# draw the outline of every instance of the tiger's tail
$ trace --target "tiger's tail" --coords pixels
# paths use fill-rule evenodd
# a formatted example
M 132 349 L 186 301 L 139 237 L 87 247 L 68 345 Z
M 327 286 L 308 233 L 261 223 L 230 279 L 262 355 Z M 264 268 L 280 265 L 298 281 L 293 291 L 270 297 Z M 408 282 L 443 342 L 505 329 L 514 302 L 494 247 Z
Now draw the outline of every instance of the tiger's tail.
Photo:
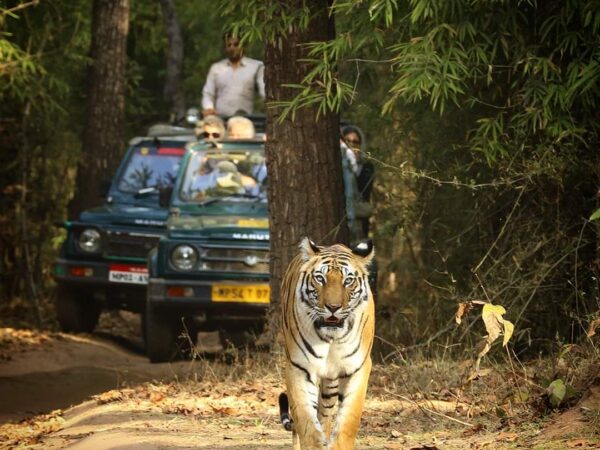
M 280 419 L 283 426 L 287 431 L 293 431 L 293 421 L 289 413 L 289 403 L 287 394 L 284 392 L 280 394 L 279 399 Z

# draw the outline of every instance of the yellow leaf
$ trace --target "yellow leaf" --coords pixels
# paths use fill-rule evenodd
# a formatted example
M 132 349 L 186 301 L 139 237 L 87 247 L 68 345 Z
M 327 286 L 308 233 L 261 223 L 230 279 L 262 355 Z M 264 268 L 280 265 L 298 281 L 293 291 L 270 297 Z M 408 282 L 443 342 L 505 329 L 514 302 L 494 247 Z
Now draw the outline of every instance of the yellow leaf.
M 512 336 L 514 331 L 514 325 L 511 321 L 503 320 L 504 329 L 503 346 L 505 347 Z
M 486 339 L 490 346 L 499 337 L 503 327 L 503 320 L 502 315 L 506 313 L 506 311 L 502 306 L 486 303 L 483 307 L 482 314 L 482 318 L 484 322 L 486 330 L 489 333 Z
M 489 303 L 485 303 L 483 306 L 483 313 L 490 313 L 498 315 L 501 317 L 502 316 L 506 313 L 506 311 L 504 307 L 500 305 L 496 305 Z
M 506 313 L 505 308 L 500 305 L 494 305 L 490 303 L 484 303 L 483 302 L 482 315 L 482 319 L 488 334 L 483 341 L 483 346 L 478 354 L 474 369 L 469 377 L 469 381 L 476 379 L 479 375 L 479 369 L 481 360 L 489 351 L 494 341 L 502 334 L 504 334 L 503 345 L 504 347 L 512 335 L 514 330 L 514 326 L 511 322 L 504 320 L 502 316 Z

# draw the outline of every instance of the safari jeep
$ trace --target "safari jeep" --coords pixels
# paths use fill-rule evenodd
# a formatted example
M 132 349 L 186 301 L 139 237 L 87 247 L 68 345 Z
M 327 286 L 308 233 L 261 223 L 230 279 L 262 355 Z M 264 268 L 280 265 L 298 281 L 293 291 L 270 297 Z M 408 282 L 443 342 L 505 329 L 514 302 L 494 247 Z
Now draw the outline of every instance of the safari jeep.
M 149 280 L 145 319 L 145 335 L 147 354 L 152 362 L 171 360 L 178 350 L 177 341 L 185 325 L 193 339 L 198 328 L 209 331 L 230 330 L 240 333 L 259 330 L 270 298 L 269 279 L 269 241 L 267 211 L 266 172 L 263 140 L 237 141 L 230 140 L 218 144 L 204 143 L 194 144 L 182 163 L 181 173 L 174 187 L 171 199 L 171 214 L 168 221 L 166 236 L 160 239 L 158 247 L 150 253 L 148 262 Z
M 198 330 L 219 331 L 235 344 L 250 333 L 260 332 L 270 300 L 269 275 L 269 237 L 266 184 L 267 177 L 264 153 L 264 142 L 260 140 L 237 141 L 230 140 L 217 143 L 199 143 L 191 145 L 185 157 L 171 197 L 171 214 L 167 223 L 167 233 L 148 257 L 149 282 L 144 327 L 147 354 L 152 362 L 168 361 L 179 353 L 184 353 L 190 342 L 194 342 Z M 354 178 L 347 159 L 342 157 L 349 225 L 353 239 L 359 238 L 360 226 L 353 216 L 354 199 L 358 196 Z
M 56 304 L 58 321 L 63 331 L 78 332 L 91 332 L 96 326 L 100 312 L 104 308 L 117 308 L 141 311 L 145 305 L 147 278 L 146 260 L 149 250 L 153 248 L 164 233 L 168 210 L 159 204 L 160 191 L 174 183 L 187 142 L 195 140 L 192 130 L 176 127 L 164 126 L 153 131 L 154 136 L 133 139 L 107 191 L 104 205 L 82 212 L 78 221 L 67 221 L 62 224 L 67 230 L 67 236 L 55 263 L 54 276 L 57 283 Z

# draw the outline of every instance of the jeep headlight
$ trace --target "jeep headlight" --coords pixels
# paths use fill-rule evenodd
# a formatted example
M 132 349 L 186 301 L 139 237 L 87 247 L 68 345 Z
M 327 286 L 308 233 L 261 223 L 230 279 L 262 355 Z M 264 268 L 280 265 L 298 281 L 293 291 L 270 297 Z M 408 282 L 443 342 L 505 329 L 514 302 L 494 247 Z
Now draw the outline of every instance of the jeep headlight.
M 92 228 L 87 228 L 80 233 L 78 241 L 78 245 L 81 250 L 86 253 L 96 253 L 100 251 L 101 245 L 101 236 L 100 232 L 96 229 Z
M 196 265 L 198 261 L 198 255 L 195 249 L 188 245 L 179 245 L 174 248 L 171 254 L 171 261 L 173 265 L 176 269 L 187 271 L 192 270 Z

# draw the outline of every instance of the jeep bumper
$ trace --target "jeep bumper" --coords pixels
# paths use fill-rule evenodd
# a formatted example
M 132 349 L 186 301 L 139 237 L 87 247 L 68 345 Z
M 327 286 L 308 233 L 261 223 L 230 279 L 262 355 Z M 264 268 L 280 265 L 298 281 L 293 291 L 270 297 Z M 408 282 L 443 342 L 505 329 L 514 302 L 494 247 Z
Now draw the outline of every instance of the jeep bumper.
M 148 303 L 150 307 L 169 308 L 174 308 L 189 314 L 204 313 L 215 315 L 239 315 L 259 317 L 264 315 L 269 305 L 270 294 L 268 280 L 245 281 L 223 280 L 216 281 L 210 280 L 169 280 L 158 278 L 150 278 L 148 286 Z
M 101 287 L 112 287 L 116 288 L 123 287 L 144 289 L 147 284 L 147 270 L 145 265 L 126 263 L 111 263 L 104 261 L 74 260 L 70 259 L 58 258 L 55 262 L 54 269 L 54 278 L 59 282 Z

